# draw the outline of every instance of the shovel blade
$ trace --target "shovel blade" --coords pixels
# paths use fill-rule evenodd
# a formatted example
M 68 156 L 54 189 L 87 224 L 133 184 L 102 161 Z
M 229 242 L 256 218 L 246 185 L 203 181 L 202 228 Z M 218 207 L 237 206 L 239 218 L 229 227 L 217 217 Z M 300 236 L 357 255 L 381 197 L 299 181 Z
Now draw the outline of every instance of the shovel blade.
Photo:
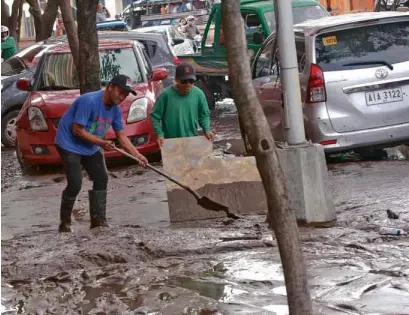
M 208 210 L 215 211 L 219 211 L 228 212 L 229 210 L 230 209 L 226 206 L 216 202 L 205 196 L 203 196 L 198 200 L 198 204 L 202 207 Z

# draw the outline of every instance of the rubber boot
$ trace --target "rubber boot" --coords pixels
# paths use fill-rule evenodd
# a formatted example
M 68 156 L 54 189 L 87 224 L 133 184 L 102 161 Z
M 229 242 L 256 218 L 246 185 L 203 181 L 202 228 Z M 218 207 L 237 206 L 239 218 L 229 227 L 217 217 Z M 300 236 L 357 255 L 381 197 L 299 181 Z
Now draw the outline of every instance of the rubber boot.
M 75 203 L 76 197 L 71 197 L 65 196 L 64 192 L 63 192 L 61 201 L 60 214 L 60 224 L 58 230 L 61 233 L 67 232 L 71 232 L 73 231 L 71 227 L 71 216 L 73 208 Z
M 94 191 L 93 189 L 88 191 L 89 196 L 89 200 L 90 214 L 91 220 L 90 229 L 98 227 L 108 227 L 106 219 L 106 201 L 107 191 L 105 190 Z

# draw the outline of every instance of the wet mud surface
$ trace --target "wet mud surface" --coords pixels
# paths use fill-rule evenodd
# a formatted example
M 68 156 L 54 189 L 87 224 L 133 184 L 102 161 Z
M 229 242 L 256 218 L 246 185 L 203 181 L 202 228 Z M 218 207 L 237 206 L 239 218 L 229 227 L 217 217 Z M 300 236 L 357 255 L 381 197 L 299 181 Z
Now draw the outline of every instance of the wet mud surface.
M 28 176 L 20 172 L 13 151 L 2 149 L 2 214 L 1 314 L 201 314 L 266 314 L 287 315 L 288 311 L 282 267 L 275 238 L 264 222 L 264 216 L 247 216 L 239 220 L 225 218 L 170 225 L 167 205 L 167 197 L 163 179 L 154 173 L 140 168 L 131 163 L 110 166 L 109 196 L 107 213 L 111 228 L 90 231 L 87 192 L 91 182 L 84 178 L 83 189 L 73 213 L 73 234 L 63 235 L 56 233 L 60 195 L 65 185 L 65 179 L 60 169 L 56 168 Z M 409 161 L 354 161 L 328 164 L 330 183 L 338 220 L 335 227 L 324 229 L 299 227 L 309 274 L 309 282 L 314 302 L 314 314 L 332 315 L 345 314 L 409 314 L 409 236 L 379 235 L 379 227 L 392 227 L 409 231 Z M 234 110 L 223 110 L 224 118 L 214 123 L 217 134 L 215 154 L 228 154 L 240 136 L 234 116 Z

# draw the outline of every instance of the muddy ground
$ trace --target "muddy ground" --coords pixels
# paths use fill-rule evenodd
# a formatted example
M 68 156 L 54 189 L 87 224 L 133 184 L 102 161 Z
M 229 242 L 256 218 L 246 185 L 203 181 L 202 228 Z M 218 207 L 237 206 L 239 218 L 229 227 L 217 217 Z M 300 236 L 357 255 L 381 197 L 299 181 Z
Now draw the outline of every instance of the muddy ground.
M 60 195 L 66 182 L 59 168 L 55 168 L 29 176 L 21 174 L 13 151 L 2 149 L 2 249 L 1 281 L 2 291 L 2 314 L 207 314 L 288 314 L 282 269 L 275 239 L 261 216 L 252 216 L 236 221 L 225 219 L 179 225 L 170 225 L 164 181 L 154 173 L 123 162 L 109 167 L 110 174 L 108 212 L 111 228 L 90 231 L 86 191 L 91 183 L 84 178 L 84 187 L 74 210 L 74 234 L 62 235 L 56 233 Z M 336 226 L 328 229 L 300 228 L 304 252 L 308 267 L 309 281 L 314 302 L 314 314 L 409 314 L 409 236 L 385 236 L 378 233 L 379 227 L 395 227 L 409 231 L 409 161 L 355 161 L 329 164 L 329 176 L 338 218 Z M 219 113 L 223 117 L 213 123 L 218 135 L 216 139 L 216 154 L 226 154 L 226 148 L 238 143 L 239 134 L 233 110 L 228 106 L 220 106 Z M 398 219 L 388 219 L 387 209 L 398 215 Z

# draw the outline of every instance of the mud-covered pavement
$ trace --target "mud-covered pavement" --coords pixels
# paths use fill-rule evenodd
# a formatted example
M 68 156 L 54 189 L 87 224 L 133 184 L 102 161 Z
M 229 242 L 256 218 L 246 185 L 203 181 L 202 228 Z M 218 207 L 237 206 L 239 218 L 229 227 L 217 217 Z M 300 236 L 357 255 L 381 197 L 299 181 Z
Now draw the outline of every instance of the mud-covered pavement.
M 237 221 L 225 219 L 194 223 L 189 226 L 170 225 L 163 179 L 154 173 L 128 164 L 110 166 L 108 213 L 111 228 L 90 231 L 86 191 L 91 183 L 84 177 L 84 187 L 74 210 L 74 235 L 63 235 L 56 233 L 60 195 L 65 183 L 63 175 L 59 169 L 51 169 L 45 173 L 23 176 L 18 168 L 13 151 L 2 149 L 2 276 L 2 314 L 271 314 L 288 315 L 282 269 L 276 243 L 261 216 L 248 217 Z M 300 228 L 305 256 L 308 265 L 309 281 L 314 301 L 314 314 L 409 314 L 409 238 L 379 235 L 379 227 L 394 227 L 409 231 L 409 161 L 368 161 L 329 164 L 329 174 L 338 220 L 336 227 L 326 229 Z M 216 154 L 223 152 L 227 142 L 234 146 L 239 135 L 233 111 L 227 107 L 222 110 L 223 118 L 213 124 L 218 133 Z M 399 219 L 388 219 L 387 209 L 398 215 Z

